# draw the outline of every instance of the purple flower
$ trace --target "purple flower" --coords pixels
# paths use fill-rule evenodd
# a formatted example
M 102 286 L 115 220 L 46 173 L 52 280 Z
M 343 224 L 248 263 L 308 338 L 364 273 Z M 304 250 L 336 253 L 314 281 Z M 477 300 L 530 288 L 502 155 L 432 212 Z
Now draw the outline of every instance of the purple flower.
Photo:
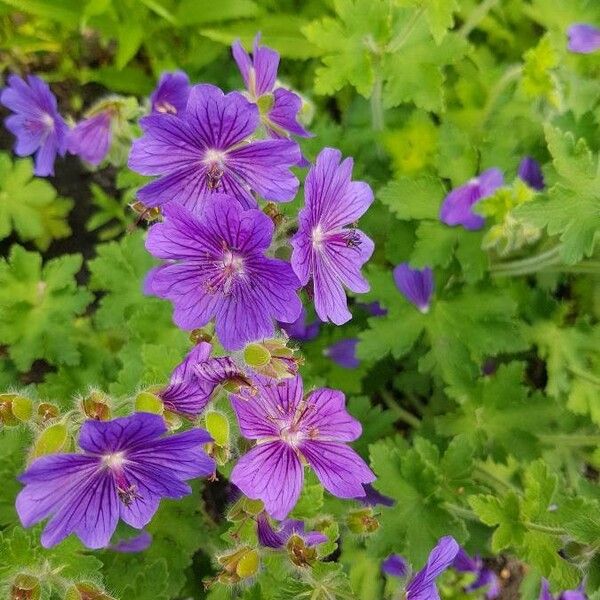
M 109 549 L 116 552 L 125 553 L 137 553 L 142 552 L 150 546 L 152 542 L 152 535 L 146 531 L 142 531 L 139 535 L 129 538 L 119 540 L 115 543 L 108 546 Z
M 35 153 L 35 174 L 39 176 L 54 175 L 54 162 L 57 154 L 61 156 L 65 155 L 68 128 L 58 111 L 56 98 L 46 82 L 33 75 L 27 75 L 27 82 L 15 75 L 9 75 L 8 80 L 8 85 L 0 95 L 0 103 L 15 113 L 6 118 L 5 123 L 6 128 L 17 137 L 14 152 L 19 156 L 27 156 Z
M 305 532 L 305 525 L 301 520 L 286 519 L 281 522 L 280 529 L 276 531 L 271 525 L 267 516 L 263 511 L 257 516 L 257 534 L 259 542 L 262 546 L 277 549 L 285 547 L 292 535 L 296 535 L 303 539 L 306 546 L 311 547 L 327 541 L 327 536 L 320 532 L 316 531 Z
M 291 263 L 303 286 L 312 278 L 316 313 L 322 321 L 330 320 L 338 325 L 348 322 L 352 315 L 348 309 L 344 286 L 357 293 L 363 293 L 369 291 L 369 285 L 362 275 L 360 269 L 373 253 L 374 243 L 361 231 L 348 225 L 356 221 L 368 208 L 373 201 L 372 189 L 365 182 L 351 181 L 353 161 L 349 158 L 340 163 L 342 154 L 337 149 L 325 148 L 318 156 L 315 164 L 310 170 L 305 183 L 305 205 L 299 214 L 299 229 L 292 239 L 293 250 Z
M 520 179 L 526 183 L 532 188 L 539 191 L 543 190 L 545 186 L 544 177 L 539 162 L 530 156 L 526 156 L 520 162 L 518 170 L 518 175 Z
M 416 306 L 422 313 L 428 313 L 430 306 L 430 302 L 434 287 L 434 283 L 433 274 L 431 268 L 427 268 L 420 270 L 411 268 L 408 263 L 402 263 L 394 268 L 393 276 L 396 286 L 406 299 Z
M 371 484 L 367 484 L 363 486 L 365 493 L 364 497 L 357 497 L 356 499 L 362 504 L 366 506 L 373 506 L 380 505 L 390 507 L 395 505 L 395 501 L 391 498 L 382 494 L 375 489 Z
M 471 558 L 461 547 L 453 562 L 453 567 L 458 571 L 466 573 L 473 573 L 476 577 L 474 581 L 465 588 L 466 592 L 474 591 L 487 586 L 486 598 L 489 600 L 494 600 L 500 595 L 501 591 L 500 581 L 494 571 L 486 567 L 480 557 Z
M 113 116 L 111 109 L 107 109 L 96 114 L 79 122 L 73 129 L 68 132 L 67 139 L 68 151 L 72 154 L 77 155 L 84 160 L 95 166 L 96 166 L 105 158 L 109 151 L 112 137 L 111 125 Z
M 600 29 L 592 25 L 579 23 L 571 25 L 567 32 L 569 40 L 568 43 L 568 48 L 571 52 L 587 54 L 595 52 L 600 49 Z
M 436 578 L 450 566 L 459 550 L 459 545 L 453 537 L 449 536 L 445 536 L 439 540 L 436 546 L 429 555 L 426 566 L 414 575 L 406 588 L 407 598 L 411 600 L 439 600 L 439 595 L 435 583 Z
M 485 221 L 483 217 L 472 212 L 472 207 L 481 200 L 491 195 L 504 184 L 503 174 L 499 169 L 490 168 L 467 183 L 451 191 L 443 201 L 440 211 L 440 220 L 444 223 L 451 226 L 460 225 L 469 230 L 477 230 L 483 228 Z
M 583 585 L 581 585 L 578 590 L 570 590 L 563 592 L 557 596 L 556 595 L 556 600 L 588 600 L 584 590 Z M 550 591 L 548 582 L 546 579 L 542 579 L 542 584 L 539 597 L 539 600 L 555 600 L 555 598 Z
M 246 207 L 256 207 L 253 191 L 271 201 L 289 201 L 296 195 L 299 182 L 289 169 L 301 158 L 297 144 L 290 140 L 248 140 L 257 128 L 259 119 L 258 108 L 236 92 L 225 95 L 218 87 L 210 85 L 196 85 L 191 88 L 185 113 L 179 114 L 156 114 L 142 118 L 139 122 L 145 134 L 133 143 L 129 159 L 130 168 L 144 175 L 158 175 L 158 179 L 138 190 L 138 198 L 150 208 L 176 200 L 192 209 L 212 193 L 224 193 L 237 199 Z
M 312 340 L 318 336 L 320 327 L 320 322 L 317 320 L 311 323 L 307 323 L 307 311 L 303 307 L 300 316 L 292 323 L 280 323 L 281 328 L 286 332 L 289 337 L 295 340 L 303 342 Z
M 166 409 L 170 411 L 192 419 L 196 417 L 202 412 L 209 402 L 216 385 L 212 382 L 200 377 L 195 368 L 198 364 L 208 360 L 212 349 L 211 343 L 199 342 L 186 356 L 182 362 L 172 372 L 169 384 L 158 393 Z
M 202 451 L 202 444 L 212 441 L 207 432 L 201 429 L 195 429 L 162 438 L 167 429 L 162 416 L 146 413 L 136 413 L 130 416 L 107 421 L 86 421 L 80 430 L 79 445 L 84 452 L 75 454 L 54 454 L 36 459 L 18 479 L 26 485 L 17 497 L 16 508 L 22 524 L 27 528 L 50 516 L 41 538 L 42 545 L 47 548 L 53 546 L 72 533 L 76 534 L 88 548 L 106 547 L 120 518 L 132 527 L 141 529 L 149 522 L 157 509 L 161 498 L 180 498 L 192 492 L 185 480 L 212 474 L 216 463 Z
M 303 464 L 312 467 L 323 486 L 332 494 L 341 498 L 355 498 L 365 494 L 362 484 L 374 482 L 375 476 L 359 455 L 346 444 L 360 437 L 361 425 L 345 410 L 345 397 L 340 391 L 324 388 L 314 390 L 304 397 L 301 377 L 298 376 L 278 381 L 259 378 L 255 381 L 256 391 L 252 394 L 246 391 L 230 398 L 236 413 L 242 435 L 247 438 L 257 440 L 257 445 L 239 459 L 231 474 L 231 480 L 249 498 L 262 500 L 266 510 L 273 518 L 284 519 L 297 502 L 303 486 Z
M 378 300 L 370 303 L 357 303 L 356 305 L 365 311 L 372 316 L 384 316 L 388 314 L 387 308 L 382 307 Z
M 302 106 L 302 100 L 298 95 L 291 91 L 282 87 L 276 87 L 277 70 L 279 63 L 279 54 L 271 48 L 260 46 L 260 34 L 257 34 L 254 40 L 252 58 L 246 51 L 238 39 L 232 46 L 232 53 L 244 80 L 250 100 L 261 106 L 261 98 L 265 98 L 265 110 L 261 110 L 261 118 L 270 136 L 277 138 L 293 134 L 304 137 L 311 137 L 310 133 L 306 131 L 298 121 L 297 116 Z
M 156 295 L 171 300 L 174 305 L 174 321 L 180 328 L 189 330 L 202 327 L 215 318 L 217 337 L 226 349 L 238 349 L 248 342 L 274 335 L 274 319 L 290 323 L 297 319 L 302 306 L 296 292 L 299 283 L 289 264 L 282 260 L 264 256 L 273 236 L 274 224 L 265 214 L 256 209 L 244 210 L 240 204 L 227 197 L 219 195 L 207 202 L 201 219 L 180 204 L 172 203 L 164 208 L 165 221 L 154 225 L 149 232 L 146 243 L 147 250 L 156 257 L 171 261 L 153 272 L 146 286 Z
M 356 369 L 360 364 L 360 362 L 356 356 L 356 347 L 359 339 L 351 338 L 338 341 L 326 349 L 325 348 L 324 354 L 334 362 L 340 366 L 347 369 Z
M 183 71 L 176 71 L 174 72 L 167 72 L 162 74 L 157 86 L 150 96 L 151 108 L 153 113 L 169 114 L 174 115 L 180 114 L 185 111 L 190 91 L 189 77 Z
M 408 565 L 405 559 L 401 556 L 397 554 L 391 554 L 382 562 L 381 567 L 383 573 L 400 578 L 406 577 L 409 571 Z

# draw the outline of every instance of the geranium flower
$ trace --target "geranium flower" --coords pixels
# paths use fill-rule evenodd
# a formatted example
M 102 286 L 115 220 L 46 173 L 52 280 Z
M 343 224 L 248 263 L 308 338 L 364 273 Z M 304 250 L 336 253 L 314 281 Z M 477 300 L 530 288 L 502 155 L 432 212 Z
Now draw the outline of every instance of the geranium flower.
M 418 308 L 421 312 L 425 313 L 429 311 L 431 297 L 433 293 L 434 285 L 433 274 L 431 268 L 420 269 L 412 269 L 408 263 L 402 263 L 394 268 L 393 275 L 394 281 L 398 289 L 405 297 L 410 302 Z
M 429 555 L 426 565 L 411 578 L 406 588 L 406 600 L 440 600 L 435 581 L 439 575 L 451 566 L 459 550 L 459 545 L 452 536 L 445 536 L 440 539 Z M 398 577 L 405 577 L 408 572 L 406 562 L 400 555 L 391 555 L 382 565 L 383 572 Z
M 232 53 L 246 85 L 248 98 L 259 106 L 262 121 L 270 137 L 280 137 L 292 134 L 304 137 L 312 136 L 297 120 L 298 114 L 302 107 L 302 100 L 297 94 L 283 87 L 277 85 L 277 73 L 280 57 L 278 53 L 270 48 L 260 45 L 260 34 L 257 34 L 254 40 L 252 58 L 246 51 L 238 40 L 232 46 Z
M 539 600 L 587 600 L 587 596 L 582 584 L 577 590 L 567 590 L 554 597 L 550 591 L 548 582 L 546 579 L 542 579 L 542 584 L 539 597 Z
M 107 547 L 112 551 L 122 553 L 140 553 L 147 549 L 152 543 L 152 535 L 146 531 L 142 531 L 139 535 L 129 538 L 121 539 Z
M 274 529 L 265 513 L 261 512 L 257 517 L 257 535 L 260 545 L 267 547 L 277 549 L 285 547 L 290 538 L 294 535 L 301 537 L 306 546 L 310 547 L 327 541 L 327 536 L 318 531 L 312 531 L 306 532 L 304 522 L 292 519 L 286 519 L 282 521 L 278 530 Z
M 229 479 L 249 498 L 262 500 L 266 510 L 273 518 L 284 519 L 298 501 L 303 484 L 305 463 L 312 468 L 324 487 L 332 494 L 341 498 L 354 498 L 366 495 L 362 485 L 375 480 L 375 476 L 359 455 L 346 444 L 360 437 L 361 425 L 345 410 L 345 397 L 340 391 L 325 388 L 317 389 L 304 396 L 302 380 L 299 376 L 278 381 L 262 378 L 255 379 L 255 389 L 252 393 L 246 389 L 230 398 L 243 436 L 257 441 L 257 445 L 238 460 Z
M 39 176 L 54 175 L 54 164 L 57 154 L 63 157 L 67 149 L 66 140 L 68 128 L 58 111 L 56 98 L 45 81 L 33 75 L 28 75 L 26 81 L 15 75 L 9 75 L 8 80 L 8 85 L 0 95 L 0 103 L 15 113 L 5 118 L 5 126 L 17 138 L 14 151 L 18 156 L 26 156 L 35 154 L 35 174 Z
M 280 323 L 281 328 L 285 331 L 288 336 L 293 339 L 302 342 L 313 340 L 319 335 L 320 323 L 318 320 L 308 323 L 307 320 L 307 312 L 305 308 L 302 308 L 300 315 L 293 323 Z
M 191 88 L 186 109 L 182 114 L 150 114 L 139 121 L 145 135 L 133 142 L 129 160 L 129 168 L 144 175 L 155 175 L 159 178 L 138 190 L 138 198 L 149 208 L 176 201 L 190 208 L 200 205 L 212 193 L 224 193 L 238 200 L 246 207 L 256 207 L 255 192 L 269 201 L 289 201 L 296 195 L 299 182 L 289 169 L 301 158 L 297 144 L 290 140 L 249 140 L 259 124 L 258 108 L 236 91 L 225 95 L 218 87 L 210 85 L 196 85 Z
M 481 558 L 477 556 L 472 558 L 461 548 L 460 548 L 453 562 L 453 568 L 460 572 L 475 574 L 475 580 L 465 588 L 466 593 L 486 587 L 487 589 L 485 596 L 489 600 L 494 600 L 500 595 L 501 591 L 500 581 L 494 571 L 486 567 Z
M 503 174 L 499 169 L 490 168 L 467 183 L 452 190 L 443 201 L 440 211 L 440 220 L 444 223 L 451 226 L 461 225 L 467 230 L 477 230 L 483 228 L 486 219 L 472 211 L 472 207 L 483 199 L 491 195 L 504 184 Z
M 153 113 L 178 115 L 185 111 L 190 91 L 189 77 L 183 71 L 176 71 L 174 72 L 167 72 L 162 74 L 157 86 L 150 96 L 151 109 Z
M 203 452 L 202 445 L 212 440 L 203 429 L 195 429 L 162 438 L 167 429 L 162 416 L 146 413 L 136 413 L 130 416 L 107 421 L 86 421 L 81 428 L 78 443 L 83 452 L 74 454 L 53 454 L 36 459 L 18 479 L 26 486 L 17 496 L 16 507 L 21 523 L 27 528 L 50 516 L 41 538 L 42 546 L 52 547 L 73 532 L 88 548 L 98 548 L 107 546 L 120 518 L 132 527 L 141 529 L 149 522 L 157 509 L 161 498 L 180 498 L 192 492 L 186 480 L 214 473 L 215 462 Z
M 568 30 L 567 33 L 569 39 L 568 44 L 568 48 L 571 52 L 587 54 L 597 52 L 600 48 L 600 29 L 592 25 L 579 23 L 571 25 Z
M 180 204 L 172 203 L 164 208 L 165 221 L 154 225 L 149 232 L 145 247 L 156 257 L 173 261 L 155 270 L 146 285 L 155 295 L 171 300 L 174 305 L 174 321 L 180 328 L 190 330 L 204 326 L 214 318 L 218 338 L 226 349 L 238 349 L 248 342 L 274 335 L 274 320 L 292 322 L 299 316 L 302 306 L 296 292 L 299 283 L 289 264 L 282 260 L 264 256 L 273 236 L 274 224 L 266 215 L 257 209 L 244 210 L 241 205 L 228 196 L 214 197 L 207 203 L 201 219 Z
M 539 162 L 529 156 L 525 156 L 521 161 L 518 168 L 518 175 L 520 179 L 526 183 L 532 188 L 539 191 L 543 190 L 545 186 L 544 177 Z
M 369 291 L 369 285 L 360 272 L 361 268 L 373 253 L 374 244 L 361 230 L 347 226 L 354 222 L 366 211 L 373 201 L 372 189 L 365 182 L 351 181 L 353 161 L 349 158 L 340 163 L 342 154 L 337 149 L 325 148 L 318 156 L 315 164 L 310 170 L 305 183 L 305 205 L 299 214 L 299 229 L 292 239 L 293 250 L 291 263 L 303 286 L 313 279 L 315 310 L 322 321 L 331 321 L 338 325 L 348 322 L 352 315 L 348 309 L 344 286 L 357 293 L 363 293 Z
M 102 111 L 79 122 L 68 134 L 67 139 L 68 151 L 72 154 L 74 154 L 93 165 L 96 166 L 105 158 L 109 151 L 112 138 L 112 124 L 113 112 L 109 109 Z
M 343 368 L 348 369 L 355 369 L 360 365 L 360 361 L 356 356 L 356 347 L 359 339 L 354 338 L 350 338 L 341 340 L 333 344 L 324 350 L 324 355 Z
M 184 359 L 173 371 L 168 385 L 157 393 L 163 402 L 165 408 L 170 411 L 192 419 L 198 416 L 209 403 L 216 385 L 200 377 L 195 369 L 197 365 L 208 360 L 213 346 L 207 342 L 201 342 L 191 349 Z

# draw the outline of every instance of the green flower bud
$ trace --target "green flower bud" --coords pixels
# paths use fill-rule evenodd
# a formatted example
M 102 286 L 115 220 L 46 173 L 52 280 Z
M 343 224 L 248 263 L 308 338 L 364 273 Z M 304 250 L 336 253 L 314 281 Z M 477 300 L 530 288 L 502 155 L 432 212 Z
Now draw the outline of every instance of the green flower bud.
M 108 396 L 99 391 L 93 390 L 82 402 L 82 408 L 85 415 L 91 419 L 104 421 L 110 419 L 111 413 Z
M 348 528 L 354 533 L 361 534 L 374 533 L 379 527 L 379 523 L 376 517 L 375 517 L 371 508 L 366 508 L 349 511 L 346 520 Z
M 244 350 L 244 360 L 251 368 L 258 368 L 266 366 L 270 362 L 271 356 L 269 350 L 259 343 L 251 343 L 246 346 Z
M 317 559 L 317 549 L 306 546 L 305 541 L 299 536 L 294 534 L 290 538 L 287 544 L 288 555 L 293 564 L 300 567 L 306 567 L 312 565 Z
M 248 546 L 245 546 L 233 552 L 216 558 L 224 571 L 218 575 L 218 580 L 222 583 L 232 584 L 253 576 L 258 572 L 260 561 L 258 551 Z
M 139 393 L 135 400 L 135 410 L 138 412 L 144 412 L 162 415 L 163 414 L 164 408 L 162 400 L 156 395 L 148 391 L 144 391 Z
M 57 418 L 60 414 L 60 410 L 56 405 L 49 403 L 39 403 L 37 410 L 37 414 L 42 423 L 44 423 L 50 420 Z
M 239 560 L 236 567 L 236 575 L 241 579 L 249 578 L 255 575 L 258 571 L 260 560 L 259 553 L 255 550 L 249 550 Z
M 0 394 L 0 423 L 6 426 L 15 426 L 22 422 L 29 420 L 32 414 L 32 404 L 31 400 L 23 396 L 16 394 Z
M 19 574 L 14 579 L 10 588 L 10 600 L 38 600 L 41 596 L 41 587 L 38 579 L 28 574 Z
M 66 593 L 64 600 L 116 600 L 103 590 L 91 583 L 78 583 L 69 587 Z
M 35 442 L 32 453 L 32 457 L 36 458 L 40 456 L 61 452 L 67 446 L 68 440 L 68 429 L 64 422 L 53 424 L 45 428 L 40 434 Z
M 213 411 L 208 411 L 205 416 L 205 427 L 212 437 L 215 443 L 221 447 L 225 447 L 229 445 L 230 435 L 230 426 L 229 421 L 225 415 L 219 412 Z

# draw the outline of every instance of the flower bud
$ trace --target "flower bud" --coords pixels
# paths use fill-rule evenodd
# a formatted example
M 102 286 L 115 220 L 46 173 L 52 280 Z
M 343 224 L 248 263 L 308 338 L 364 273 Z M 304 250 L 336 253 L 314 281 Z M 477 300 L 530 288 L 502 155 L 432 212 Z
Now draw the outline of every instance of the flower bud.
M 48 426 L 42 431 L 35 442 L 32 452 L 32 458 L 36 458 L 48 454 L 58 453 L 65 449 L 68 443 L 68 429 L 65 423 L 60 422 Z
M 58 417 L 60 414 L 60 410 L 56 405 L 49 403 L 39 403 L 37 410 L 37 414 L 42 423 L 44 423 L 48 421 Z
M 286 341 L 281 339 L 269 339 L 259 343 L 252 343 L 247 345 L 244 350 L 244 360 L 248 366 L 260 374 L 273 378 L 280 379 L 294 376 L 298 371 L 299 366 L 301 363 L 301 358 L 296 356 L 294 350 L 286 346 Z
M 0 394 L 0 423 L 6 426 L 15 426 L 22 422 L 28 421 L 32 415 L 32 403 L 29 398 L 16 394 Z
M 41 587 L 38 579 L 28 574 L 19 574 L 14 579 L 10 588 L 10 600 L 38 600 L 41 596 Z
M 135 410 L 138 412 L 144 412 L 162 415 L 163 414 L 164 408 L 162 400 L 155 394 L 149 391 L 142 391 L 137 396 L 135 400 Z
M 116 600 L 103 590 L 92 583 L 78 583 L 69 587 L 65 596 L 65 600 Z
M 223 570 L 218 576 L 218 580 L 222 583 L 237 583 L 242 580 L 254 576 L 258 571 L 260 563 L 260 558 L 257 550 L 247 546 L 245 546 L 233 552 L 222 556 L 217 559 Z
M 301 567 L 307 567 L 314 563 L 317 559 L 318 556 L 316 547 L 308 547 L 301 536 L 295 534 L 290 537 L 287 543 L 288 554 L 291 561 L 294 565 Z
M 248 518 L 254 517 L 261 513 L 264 509 L 264 503 L 260 500 L 254 500 L 246 497 L 242 497 L 234 503 L 228 512 L 227 517 L 228 521 L 237 522 L 242 521 Z
M 202 342 L 210 343 L 213 337 L 211 333 L 204 328 L 198 328 L 200 329 L 195 329 L 190 332 L 189 338 L 192 343 L 196 345 Z
M 208 411 L 205 416 L 205 427 L 210 434 L 214 441 L 214 443 L 222 447 L 226 447 L 229 445 L 230 435 L 230 426 L 229 421 L 225 415 L 216 411 Z
M 360 534 L 369 534 L 375 532 L 379 527 L 379 523 L 376 517 L 375 517 L 371 508 L 367 507 L 368 508 L 354 510 L 350 511 L 347 516 L 346 521 L 348 527 L 353 533 Z
M 82 402 L 82 408 L 84 413 L 88 418 L 102 421 L 110 419 L 111 413 L 108 396 L 99 391 L 93 390 Z

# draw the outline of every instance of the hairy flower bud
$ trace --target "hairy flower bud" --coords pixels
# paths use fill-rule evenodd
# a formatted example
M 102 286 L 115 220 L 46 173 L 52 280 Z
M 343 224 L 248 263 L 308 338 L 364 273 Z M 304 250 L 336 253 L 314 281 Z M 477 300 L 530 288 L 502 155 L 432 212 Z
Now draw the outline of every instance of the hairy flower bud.
M 379 522 L 374 515 L 373 510 L 369 507 L 355 510 L 350 511 L 347 516 L 346 521 L 348 527 L 353 533 L 360 534 L 369 534 L 375 532 L 379 527 Z
M 75 584 L 69 587 L 65 596 L 65 600 L 116 600 L 105 591 L 95 585 L 95 584 L 85 582 Z
M 65 423 L 59 422 L 48 426 L 40 433 L 34 444 L 32 452 L 32 458 L 36 458 L 41 456 L 60 452 L 68 446 L 69 434 L 68 429 Z
M 287 543 L 288 556 L 293 564 L 299 567 L 307 567 L 313 564 L 318 559 L 317 549 L 314 547 L 308 547 L 305 541 L 300 535 L 293 534 L 290 538 Z
M 110 419 L 111 415 L 111 411 L 108 396 L 97 390 L 92 390 L 82 401 L 82 408 L 86 417 L 96 420 L 102 420 L 102 421 Z
M 243 351 L 244 360 L 248 366 L 258 373 L 273 378 L 280 379 L 294 376 L 298 372 L 298 368 L 301 363 L 301 358 L 295 355 L 295 350 L 287 347 L 285 340 L 279 339 L 264 340 L 260 343 L 255 342 L 247 345 Z
M 255 500 L 245 497 L 243 497 L 236 501 L 228 512 L 227 517 L 229 521 L 237 522 L 242 521 L 248 518 L 252 518 L 260 514 L 264 509 L 264 503 L 260 500 Z
M 32 403 L 30 399 L 24 396 L 8 393 L 10 394 L 0 394 L 0 423 L 6 426 L 15 426 L 30 419 L 32 414 Z
M 162 400 L 155 394 L 150 391 L 142 391 L 137 396 L 135 400 L 135 408 L 136 412 L 145 412 L 155 414 L 163 414 L 164 408 Z
M 41 588 L 39 580 L 37 578 L 27 574 L 18 574 L 13 581 L 10 588 L 10 600 L 38 600 L 41 596 Z
M 222 583 L 237 583 L 242 580 L 255 576 L 260 565 L 260 557 L 256 549 L 245 546 L 233 552 L 222 556 L 217 559 L 223 570 L 218 576 L 218 580 Z
M 56 405 L 49 403 L 39 403 L 37 410 L 37 414 L 42 423 L 44 423 L 48 421 L 58 417 L 60 414 L 60 410 Z

